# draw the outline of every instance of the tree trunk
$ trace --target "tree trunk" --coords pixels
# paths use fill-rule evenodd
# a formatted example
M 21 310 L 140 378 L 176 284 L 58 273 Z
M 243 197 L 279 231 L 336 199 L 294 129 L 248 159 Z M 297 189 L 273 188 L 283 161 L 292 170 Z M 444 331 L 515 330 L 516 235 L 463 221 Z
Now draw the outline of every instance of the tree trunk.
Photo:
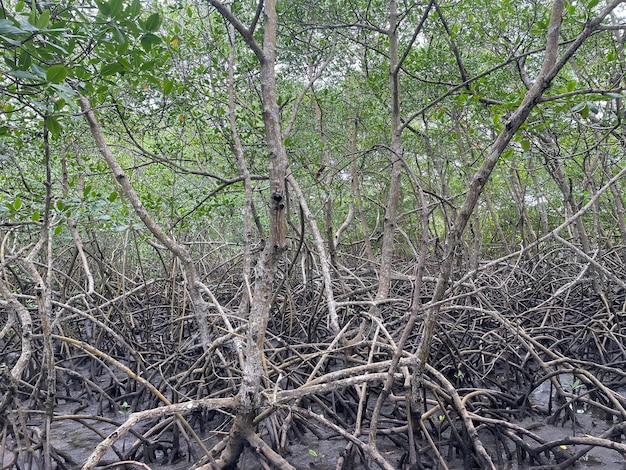
M 376 295 L 376 302 L 386 299 L 390 290 L 394 240 L 397 222 L 397 215 L 400 192 L 402 170 L 401 145 L 401 131 L 399 85 L 398 81 L 399 67 L 397 24 L 398 19 L 397 4 L 396 0 L 390 0 L 389 27 L 388 31 L 389 41 L 390 81 L 392 111 L 391 122 L 391 176 L 389 192 L 384 219 L 378 291 Z M 375 306 L 372 313 L 377 313 Z
M 231 468 L 236 465 L 248 435 L 253 434 L 253 422 L 260 404 L 261 381 L 264 374 L 264 357 L 263 352 L 266 330 L 269 319 L 277 266 L 286 249 L 286 181 L 288 161 L 280 124 L 280 114 L 277 102 L 277 91 L 275 75 L 276 40 L 277 17 L 276 8 L 276 0 L 266 0 L 264 6 L 264 33 L 262 50 L 254 40 L 253 33 L 242 25 L 225 5 L 218 1 L 211 1 L 212 5 L 233 25 L 256 54 L 261 66 L 261 91 L 265 136 L 269 160 L 269 180 L 270 184 L 269 205 L 269 237 L 255 267 L 255 277 L 249 317 L 242 381 L 237 397 L 236 417 L 229 433 L 228 442 L 217 463 L 222 468 Z M 205 468 L 212 468 L 209 463 Z

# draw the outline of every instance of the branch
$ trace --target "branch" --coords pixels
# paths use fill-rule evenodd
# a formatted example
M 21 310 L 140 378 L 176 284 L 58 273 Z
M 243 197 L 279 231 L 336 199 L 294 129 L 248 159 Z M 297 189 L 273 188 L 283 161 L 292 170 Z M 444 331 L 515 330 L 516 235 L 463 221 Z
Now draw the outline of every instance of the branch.
M 208 200 L 224 189 L 230 186 L 230 185 L 242 182 L 246 183 L 246 179 L 249 179 L 251 181 L 255 181 L 268 180 L 268 176 L 254 175 L 250 175 L 246 176 L 239 176 L 235 178 L 228 180 L 222 180 L 221 184 L 208 194 L 196 203 L 193 208 L 188 211 L 180 216 L 172 223 L 171 228 L 172 229 L 197 210 Z
M 124 423 L 107 436 L 107 438 L 100 442 L 83 465 L 82 470 L 90 470 L 94 468 L 107 450 L 118 440 L 122 437 L 135 425 L 142 421 L 174 415 L 181 416 L 199 410 L 217 410 L 234 407 L 234 398 L 205 398 L 207 399 L 193 400 L 177 404 L 171 404 L 152 409 L 130 414 Z
M 453 39 L 452 34 L 445 19 L 441 10 L 438 4 L 439 3 L 435 3 L 435 8 L 439 16 L 441 22 L 444 28 L 449 39 L 449 44 L 451 48 L 459 69 L 460 74 L 463 82 L 467 82 L 468 78 L 467 71 L 463 63 L 457 46 Z
M 257 42 L 254 40 L 253 29 L 246 28 L 237 18 L 228 7 L 225 6 L 221 1 L 215 0 L 209 0 L 209 3 L 237 30 L 244 40 L 255 54 L 260 62 L 263 62 L 265 58 L 263 51 Z M 256 27 L 256 23 L 264 1 L 261 0 L 257 8 L 257 12 L 250 28 Z
M 298 111 L 301 104 L 308 91 L 312 88 L 315 82 L 322 74 L 330 62 L 334 55 L 330 54 L 326 60 L 325 60 L 317 71 L 309 80 L 308 84 L 301 92 L 294 104 L 292 113 L 289 121 L 284 130 L 283 135 L 285 139 L 288 137 L 291 132 L 296 120 Z
M 105 140 L 99 123 L 88 100 L 83 96 L 79 94 L 79 104 L 88 122 L 93 137 L 100 153 L 107 163 L 112 173 L 114 178 L 118 183 L 131 204 L 136 213 L 145 225 L 156 238 L 173 253 L 184 262 L 191 263 L 191 258 L 187 250 L 170 237 L 161 229 L 150 215 L 143 205 L 137 193 L 113 154 Z
M 323 238 L 320 232 L 314 216 L 308 205 L 306 198 L 300 186 L 291 172 L 286 179 L 295 191 L 301 207 L 308 221 L 314 236 L 319 255 L 320 262 L 324 283 L 324 291 L 326 296 L 328 312 L 330 320 L 329 327 L 334 334 L 339 333 L 339 321 L 336 308 L 332 286 L 332 279 L 330 269 L 330 264 L 326 252 Z
M 315 420 L 343 437 L 361 450 L 365 454 L 374 460 L 379 467 L 385 470 L 393 470 L 394 468 L 380 453 L 371 443 L 368 445 L 352 434 L 351 434 L 341 427 L 335 424 L 321 415 L 300 407 L 292 407 L 292 410 L 296 413 L 306 418 Z
M 249 28 L 250 34 L 253 34 L 256 27 L 258 23 L 258 21 L 261 15 L 262 9 L 263 11 L 264 0 L 259 0 L 255 14 L 255 16 Z
M 198 279 L 198 274 L 190 254 L 186 248 L 164 232 L 144 207 L 132 184 L 125 174 L 124 171 L 106 143 L 101 127 L 88 100 L 83 95 L 78 94 L 80 106 L 88 122 L 92 135 L 100 153 L 109 167 L 114 178 L 118 183 L 132 206 L 136 214 L 152 234 L 172 253 L 181 261 L 187 280 L 191 299 L 195 312 L 200 332 L 202 346 L 206 349 L 209 343 L 209 327 L 206 314 L 208 307 L 202 296 L 200 289 L 201 284 Z
M 576 90 L 569 92 L 563 93 L 556 95 L 547 96 L 541 97 L 538 101 L 538 103 L 544 103 L 575 96 L 595 94 L 606 95 L 609 93 L 620 93 L 626 89 L 626 87 L 620 87 L 612 89 L 595 89 L 593 88 L 581 90 Z
M 435 0 L 430 0 L 421 18 L 419 23 L 415 29 L 413 35 L 406 48 L 402 56 L 399 60 L 396 69 L 391 73 L 396 74 L 401 67 L 410 52 L 412 47 L 418 36 L 429 14 L 431 9 L 435 2 Z

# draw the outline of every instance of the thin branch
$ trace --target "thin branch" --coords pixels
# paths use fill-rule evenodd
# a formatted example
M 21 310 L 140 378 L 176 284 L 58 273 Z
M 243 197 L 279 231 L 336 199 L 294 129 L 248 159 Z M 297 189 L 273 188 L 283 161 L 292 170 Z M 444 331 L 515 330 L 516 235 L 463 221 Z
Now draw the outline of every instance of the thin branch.
M 458 67 L 463 82 L 468 82 L 468 76 L 467 71 L 462 61 L 460 53 L 456 44 L 453 39 L 452 34 L 449 28 L 442 11 L 437 3 L 435 3 L 435 7 L 438 14 L 441 22 L 446 32 L 447 37 Z
M 404 53 L 399 59 L 398 63 L 396 67 L 392 73 L 397 75 L 397 71 L 401 68 L 403 64 L 410 52 L 412 47 L 421 31 L 424 24 L 427 19 L 429 14 L 432 7 L 435 3 L 435 0 L 430 0 L 421 18 L 419 23 L 415 29 L 412 37 L 405 49 Z
M 253 34 L 255 30 L 262 12 L 264 4 L 264 0 L 259 0 L 255 14 L 255 15 L 251 24 L 248 30 L 251 34 Z

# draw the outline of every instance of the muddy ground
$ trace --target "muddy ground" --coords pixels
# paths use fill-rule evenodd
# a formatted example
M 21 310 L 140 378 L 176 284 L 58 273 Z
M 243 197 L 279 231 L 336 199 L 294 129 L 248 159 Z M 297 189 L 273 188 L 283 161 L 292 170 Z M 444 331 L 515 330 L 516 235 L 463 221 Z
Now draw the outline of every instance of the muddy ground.
M 586 263 L 547 257 L 487 264 L 470 277 L 458 277 L 440 311 L 439 324 L 424 377 L 425 408 L 421 414 L 407 410 L 413 354 L 421 332 L 419 320 L 403 350 L 390 393 L 383 401 L 375 434 L 376 452 L 392 468 L 431 468 L 468 469 L 481 467 L 477 452 L 482 446 L 498 469 L 626 468 L 624 436 L 626 429 L 626 292 L 613 278 L 626 279 L 620 252 L 612 251 L 597 259 L 613 270 L 599 282 L 584 275 Z M 125 293 L 81 308 L 56 301 L 50 340 L 54 353 L 54 381 L 49 373 L 41 322 L 35 318 L 32 344 L 34 351 L 23 381 L 11 380 L 8 372 L 20 355 L 24 339 L 7 328 L 0 340 L 0 384 L 0 459 L 3 469 L 75 469 L 83 467 L 97 446 L 134 416 L 142 417 L 128 433 L 112 441 L 94 468 L 191 469 L 206 459 L 205 450 L 216 456 L 232 422 L 233 408 L 208 406 L 216 400 L 233 398 L 237 391 L 241 374 L 238 353 L 247 323 L 235 313 L 240 285 L 225 274 L 214 287 L 231 321 L 228 329 L 219 314 L 212 316 L 212 347 L 203 351 L 182 283 L 165 278 L 137 284 Z M 412 293 L 411 266 L 398 270 L 390 297 L 373 316 L 370 309 L 377 282 L 372 273 L 352 271 L 336 282 L 343 330 L 339 337 L 329 332 L 320 279 L 290 279 L 277 297 L 266 345 L 262 419 L 258 424 L 258 435 L 296 469 L 378 468 L 369 446 L 371 420 L 398 340 L 406 326 Z M 246 448 L 238 466 L 242 469 L 272 468 L 261 448 Z M 189 413 L 148 415 L 166 403 L 189 404 Z M 35 315 L 35 294 L 25 293 L 19 298 Z M 433 281 L 426 277 L 421 299 L 427 305 Z M 7 310 L 0 310 L 4 324 L 9 320 Z

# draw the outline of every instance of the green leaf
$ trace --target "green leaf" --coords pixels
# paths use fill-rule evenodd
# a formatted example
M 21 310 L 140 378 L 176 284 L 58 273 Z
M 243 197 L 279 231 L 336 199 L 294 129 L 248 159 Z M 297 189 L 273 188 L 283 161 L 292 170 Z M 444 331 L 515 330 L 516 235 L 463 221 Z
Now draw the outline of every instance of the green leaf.
M 61 99 L 55 101 L 54 106 L 55 111 L 59 111 L 63 109 L 67 103 L 65 99 L 61 98 Z
M 22 31 L 22 32 L 26 32 L 33 33 L 39 32 L 39 29 L 32 23 L 28 22 L 24 22 L 20 24 L 20 27 Z M 37 19 L 33 20 L 36 21 L 36 20 Z
M 13 205 L 13 209 L 16 213 L 22 206 L 22 201 L 20 197 L 19 196 L 15 198 Z
M 118 18 L 122 12 L 123 10 L 123 0 L 111 0 L 108 4 L 108 15 L 112 18 Z
M 17 47 L 21 47 L 22 44 L 21 41 L 12 39 L 4 35 L 0 35 L 0 39 L 1 39 L 8 44 Z M 5 58 L 5 61 L 9 60 L 7 59 L 9 58 Z
M 23 50 L 20 54 L 18 60 L 18 67 L 22 70 L 26 70 L 30 67 L 32 62 L 30 53 L 26 50 Z
M 73 89 L 65 85 L 61 84 L 51 84 L 50 87 L 58 91 L 59 94 L 64 98 L 66 102 L 65 104 L 67 104 L 67 102 L 71 102 L 72 100 L 76 95 L 76 91 Z
M 623 97 L 623 95 L 619 93 L 609 92 L 605 95 L 608 96 L 612 98 L 618 99 L 622 99 Z
M 592 113 L 597 114 L 599 113 L 599 109 L 597 105 L 595 103 L 589 102 L 588 101 L 587 105 L 589 109 Z
M 139 0 L 133 0 L 133 2 L 129 5 L 128 10 L 127 12 L 129 17 L 132 18 L 136 17 L 140 14 L 141 10 L 141 1 Z
M 28 18 L 28 23 L 30 23 L 34 28 L 37 23 L 37 19 L 38 17 L 37 15 L 38 11 L 37 6 L 34 0 L 31 3 L 31 12 Z M 25 29 L 26 24 L 22 24 L 22 29 Z
M 55 234 L 53 235 L 59 235 L 62 231 L 62 226 L 60 225 L 56 227 L 53 233 Z
M 608 61 L 614 61 L 617 57 L 617 52 L 614 50 L 612 50 L 607 53 L 606 57 Z
M 40 30 L 44 29 L 48 26 L 50 19 L 50 11 L 48 10 L 44 10 L 37 20 L 36 23 L 37 28 L 41 29 Z
M 51 132 L 54 137 L 58 136 L 61 132 L 62 127 L 58 121 L 55 117 L 47 117 L 45 121 L 46 128 Z
M 114 202 L 117 199 L 118 195 L 119 194 L 115 191 L 112 191 L 108 197 L 108 201 L 110 202 Z
M 12 76 L 16 78 L 36 80 L 40 78 L 36 75 L 30 72 L 24 71 L 15 70 L 13 71 L 6 72 L 7 74 Z
M 115 62 L 115 63 L 103 65 L 100 70 L 100 74 L 103 76 L 108 76 L 113 75 L 124 70 L 122 66 L 122 65 L 117 62 Z
M 318 453 L 314 450 L 313 449 L 309 449 L 308 451 L 311 456 L 316 458 L 318 457 Z
M 119 57 L 118 59 L 118 63 L 127 71 L 131 70 L 132 68 L 131 64 L 130 63 L 127 58 L 123 57 Z
M 107 16 L 109 15 L 110 7 L 108 3 L 103 2 L 96 0 L 96 2 L 98 9 L 102 15 Z
M 63 82 L 67 76 L 67 70 L 64 65 L 60 64 L 51 66 L 47 69 L 46 74 L 46 79 L 48 82 L 57 84 Z
M 68 55 L 68 53 L 66 49 L 57 44 L 47 41 L 46 52 L 48 52 L 48 47 L 49 48 L 54 49 L 63 55 Z M 63 30 L 64 33 L 67 30 Z M 49 51 L 49 52 L 53 52 L 51 51 Z
M 567 83 L 567 91 L 570 92 L 574 91 L 576 89 L 577 85 L 577 81 L 575 80 L 569 80 Z
M 572 108 L 572 112 L 581 112 L 586 106 L 586 102 L 583 102 L 579 103 L 575 106 Z
M 599 4 L 599 0 L 592 0 L 587 4 L 587 8 L 590 10 L 592 9 Z
M 587 118 L 589 114 L 589 107 L 586 102 L 585 105 L 580 112 L 580 113 L 583 118 Z
M 141 64 L 140 69 L 142 71 L 148 71 L 153 69 L 155 65 L 155 61 L 151 60 L 152 61 L 146 61 Z
M 147 33 L 143 34 L 140 40 L 142 46 L 146 52 L 150 51 L 153 45 L 158 45 L 161 41 L 161 39 L 157 36 L 151 33 Z
M 113 35 L 118 43 L 121 45 L 123 45 L 127 42 L 124 33 L 117 27 L 113 27 L 112 29 Z
M 524 152 L 528 152 L 530 150 L 531 146 L 531 144 L 529 140 L 525 139 L 521 141 L 521 146 Z
M 24 32 L 20 28 L 16 27 L 12 21 L 5 19 L 0 19 L 0 34 L 20 34 Z
M 35 222 L 41 221 L 40 220 L 40 213 L 38 211 L 34 211 L 31 216 L 31 220 Z
M 158 30 L 161 25 L 162 21 L 162 17 L 157 13 L 154 13 L 147 18 L 144 24 L 144 27 L 145 31 L 150 32 L 154 32 Z
M 173 90 L 174 84 L 173 80 L 166 80 L 163 85 L 163 92 L 165 96 L 170 95 Z

